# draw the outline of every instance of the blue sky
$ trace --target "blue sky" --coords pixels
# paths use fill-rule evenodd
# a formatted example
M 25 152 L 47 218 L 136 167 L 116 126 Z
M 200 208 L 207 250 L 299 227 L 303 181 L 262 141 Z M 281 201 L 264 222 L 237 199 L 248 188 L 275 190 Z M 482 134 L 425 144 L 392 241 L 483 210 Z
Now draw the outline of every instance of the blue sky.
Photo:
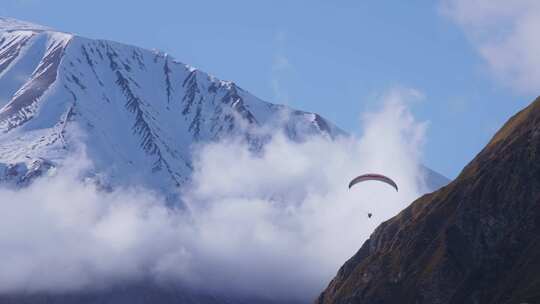
M 528 39 L 515 39 L 529 33 L 525 11 L 535 11 L 528 7 L 514 6 L 510 11 L 501 0 L 499 8 L 484 0 L 476 0 L 472 6 L 463 0 L 420 1 L 239 1 L 168 1 L 164 0 L 140 1 L 3 0 L 0 15 L 21 19 L 94 38 L 103 38 L 165 51 L 182 61 L 224 79 L 231 80 L 262 99 L 320 113 L 347 131 L 359 134 L 359 114 L 377 106 L 378 96 L 393 88 L 414 88 L 424 95 L 423 100 L 413 103 L 412 109 L 417 118 L 429 122 L 424 158 L 425 164 L 449 177 L 455 177 L 506 120 L 536 97 L 535 62 L 530 63 L 537 46 Z M 502 35 L 487 21 L 502 17 L 500 24 L 507 24 L 509 31 Z M 507 46 L 522 43 L 533 55 L 520 53 Z M 520 58 L 518 67 L 510 58 Z

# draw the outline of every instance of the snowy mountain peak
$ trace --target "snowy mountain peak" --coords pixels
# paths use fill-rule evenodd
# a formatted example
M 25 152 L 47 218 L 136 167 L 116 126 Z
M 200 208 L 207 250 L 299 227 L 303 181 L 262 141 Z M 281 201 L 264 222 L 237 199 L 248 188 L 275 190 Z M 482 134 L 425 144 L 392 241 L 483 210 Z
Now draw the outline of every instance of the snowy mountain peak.
M 243 138 L 254 149 L 260 149 L 274 133 L 282 133 L 295 142 L 314 135 L 334 138 L 345 133 L 318 114 L 306 112 L 263 101 L 230 81 L 225 81 L 176 60 L 166 53 L 104 40 L 93 40 L 8 18 L 0 18 L 0 182 L 23 185 L 60 164 L 84 147 L 84 152 L 94 165 L 88 174 L 99 179 L 98 183 L 106 186 L 141 184 L 167 193 L 188 180 L 193 170 L 191 146 L 231 137 Z M 444 183 L 438 174 L 427 170 L 434 189 Z
M 40 163 L 49 168 L 69 157 L 76 150 L 75 143 L 82 141 L 97 173 L 105 177 L 110 184 L 142 183 L 151 187 L 169 189 L 185 182 L 192 172 L 192 145 L 231 136 L 242 137 L 256 148 L 264 144 L 270 134 L 260 130 L 281 130 L 294 141 L 313 135 L 336 136 L 344 133 L 319 115 L 296 110 L 262 101 L 230 81 L 224 81 L 174 59 L 168 54 L 104 40 L 94 40 L 57 31 L 8 18 L 1 18 L 0 25 L 0 164 L 0 177 L 8 171 L 19 176 L 8 179 L 17 182 L 30 171 L 40 172 Z
M 52 31 L 52 29 L 48 27 L 35 24 L 28 22 L 22 21 L 15 19 L 7 17 L 0 17 L 0 30 L 8 31 L 19 30 L 24 30 L 47 31 Z

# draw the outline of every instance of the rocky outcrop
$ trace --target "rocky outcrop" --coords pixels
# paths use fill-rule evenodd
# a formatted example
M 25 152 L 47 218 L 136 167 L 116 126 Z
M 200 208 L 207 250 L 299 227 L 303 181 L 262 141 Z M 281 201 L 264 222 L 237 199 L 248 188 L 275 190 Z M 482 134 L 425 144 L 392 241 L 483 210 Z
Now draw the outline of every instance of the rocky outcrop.
M 45 175 L 55 168 L 54 164 L 49 161 L 42 159 L 38 159 L 29 164 L 23 162 L 14 164 L 6 164 L 0 163 L 0 182 L 1 184 L 15 187 L 20 188 L 28 185 L 37 178 Z
M 365 303 L 540 303 L 540 98 L 510 119 L 471 163 L 467 165 L 455 181 L 435 192 L 421 197 L 395 217 L 380 225 L 354 256 L 342 266 L 338 273 L 316 302 L 320 304 Z

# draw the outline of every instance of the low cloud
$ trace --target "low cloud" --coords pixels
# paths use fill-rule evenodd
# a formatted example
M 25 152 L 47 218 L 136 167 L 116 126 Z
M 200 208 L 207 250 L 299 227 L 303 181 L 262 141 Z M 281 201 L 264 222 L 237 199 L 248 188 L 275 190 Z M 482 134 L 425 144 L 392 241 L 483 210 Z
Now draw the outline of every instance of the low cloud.
M 473 45 L 488 64 L 495 77 L 520 92 L 527 93 L 537 93 L 540 86 L 540 43 L 537 31 L 540 26 L 540 2 L 533 0 L 506 1 L 502 0 L 442 0 L 441 5 L 442 11 L 459 25 L 465 32 Z
M 345 260 L 354 254 L 378 224 L 394 215 L 425 191 L 418 166 L 426 125 L 415 120 L 408 108 L 407 100 L 416 97 L 410 92 L 401 90 L 388 93 L 381 102 L 383 107 L 362 116 L 364 134 L 359 138 L 343 138 L 336 141 L 315 137 L 300 143 L 294 143 L 277 133 L 262 151 L 254 152 L 244 143 L 232 140 L 206 145 L 196 151 L 195 170 L 191 184 L 181 189 L 183 208 L 171 209 L 158 194 L 140 188 L 118 189 L 110 193 L 98 192 L 92 183 L 79 182 L 77 162 L 49 177 L 42 178 L 24 190 L 0 190 L 0 293 L 26 291 L 69 291 L 107 286 L 116 283 L 150 279 L 159 282 L 172 282 L 209 292 L 280 299 L 312 299 L 328 282 Z M 399 193 L 383 183 L 365 182 L 348 191 L 347 184 L 352 177 L 365 172 L 380 172 L 392 177 L 400 186 Z M 370 220 L 367 216 L 368 212 L 375 214 Z

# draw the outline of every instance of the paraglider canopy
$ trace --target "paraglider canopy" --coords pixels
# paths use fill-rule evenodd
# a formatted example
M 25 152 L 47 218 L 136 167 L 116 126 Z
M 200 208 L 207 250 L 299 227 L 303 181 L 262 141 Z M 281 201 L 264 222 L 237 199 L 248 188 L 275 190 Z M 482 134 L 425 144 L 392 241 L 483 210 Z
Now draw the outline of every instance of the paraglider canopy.
M 380 174 L 370 173 L 371 174 L 367 174 L 361 175 L 353 179 L 349 184 L 349 189 L 353 186 L 361 182 L 372 180 L 377 181 L 383 182 L 393 187 L 397 191 L 398 191 L 398 187 L 396 183 L 393 180 L 386 176 Z

